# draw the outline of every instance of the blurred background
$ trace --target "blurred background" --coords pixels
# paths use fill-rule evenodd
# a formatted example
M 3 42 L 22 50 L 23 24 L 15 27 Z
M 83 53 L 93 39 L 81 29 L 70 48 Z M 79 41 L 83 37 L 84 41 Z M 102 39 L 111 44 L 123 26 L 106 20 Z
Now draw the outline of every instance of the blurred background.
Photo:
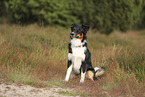
M 126 32 L 128 30 L 137 30 L 144 29 L 145 27 L 145 0 L 1 0 L 0 3 L 0 23 L 14 23 L 22 25 L 30 24 L 35 23 L 39 24 L 40 26 L 43 25 L 47 26 L 48 25 L 52 26 L 69 28 L 72 23 L 86 24 L 90 25 L 92 29 L 96 29 L 99 33 L 109 34 L 115 30 L 118 30 L 122 32 Z

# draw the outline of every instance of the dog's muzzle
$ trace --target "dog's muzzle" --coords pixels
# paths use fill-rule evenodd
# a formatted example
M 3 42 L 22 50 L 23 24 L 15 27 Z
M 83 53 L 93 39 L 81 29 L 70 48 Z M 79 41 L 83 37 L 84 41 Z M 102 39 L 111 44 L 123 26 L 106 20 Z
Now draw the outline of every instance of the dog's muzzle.
M 76 38 L 76 33 L 72 32 L 71 33 L 71 38 Z
M 71 38 L 82 38 L 83 36 L 84 35 L 74 33 L 73 31 L 71 34 Z

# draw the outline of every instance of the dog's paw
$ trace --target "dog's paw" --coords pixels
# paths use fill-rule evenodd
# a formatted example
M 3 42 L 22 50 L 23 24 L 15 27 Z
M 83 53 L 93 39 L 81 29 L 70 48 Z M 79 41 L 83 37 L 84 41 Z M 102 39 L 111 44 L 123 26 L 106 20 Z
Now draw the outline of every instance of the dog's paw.
M 67 82 L 70 80 L 66 79 L 63 81 Z
M 81 78 L 80 83 L 84 83 L 84 79 L 83 81 Z

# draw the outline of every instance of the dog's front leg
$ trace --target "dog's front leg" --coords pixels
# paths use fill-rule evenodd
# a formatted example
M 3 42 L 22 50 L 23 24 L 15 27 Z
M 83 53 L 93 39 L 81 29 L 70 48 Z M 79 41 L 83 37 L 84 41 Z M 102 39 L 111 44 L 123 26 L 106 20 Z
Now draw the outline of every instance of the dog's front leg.
M 81 76 L 80 83 L 84 83 L 85 76 L 86 72 L 86 62 L 82 62 L 82 63 Z
M 80 83 L 84 83 L 85 76 L 86 72 L 81 72 L 81 76 Z
M 72 62 L 68 60 L 68 66 L 66 75 L 65 80 L 66 81 L 68 81 L 70 77 L 70 75 L 72 71 Z

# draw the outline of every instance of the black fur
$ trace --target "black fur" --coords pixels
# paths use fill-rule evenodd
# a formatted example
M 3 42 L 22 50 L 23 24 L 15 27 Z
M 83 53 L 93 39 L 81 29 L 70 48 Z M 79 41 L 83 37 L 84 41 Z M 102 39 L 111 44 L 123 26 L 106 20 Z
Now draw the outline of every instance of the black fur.
M 76 23 L 72 24 L 71 27 L 70 40 L 71 40 L 68 46 L 69 51 L 68 52 L 68 58 L 67 71 L 65 79 L 65 81 L 68 81 L 70 76 L 71 72 L 74 71 L 75 75 L 79 75 L 81 72 L 81 77 L 80 82 L 84 82 L 85 76 L 86 72 L 87 73 L 89 78 L 94 81 L 95 80 L 99 77 L 98 76 L 102 75 L 104 72 L 103 68 L 98 69 L 98 67 L 93 68 L 91 60 L 91 54 L 88 48 L 87 41 L 87 36 L 86 36 L 88 29 L 89 31 L 89 26 L 85 25 L 80 25 Z M 99 71 L 100 69 L 100 73 Z
M 74 32 L 78 34 L 83 34 L 82 44 L 85 40 L 86 42 L 85 41 L 84 45 L 82 45 L 82 46 L 87 48 L 88 49 L 84 52 L 85 54 L 85 61 L 83 61 L 81 66 L 83 70 L 83 72 L 85 72 L 89 70 L 93 71 L 94 73 L 94 69 L 92 65 L 91 58 L 91 54 L 88 48 L 87 45 L 87 38 L 86 34 L 89 29 L 89 26 L 85 25 L 80 25 L 76 23 L 75 23 L 71 25 L 71 32 Z M 68 46 L 69 50 L 69 54 L 70 52 L 72 55 L 72 51 L 71 44 L 70 42 Z M 74 34 L 72 33 L 70 33 L 70 39 L 72 39 Z M 69 67 L 71 64 L 69 61 L 70 61 L 72 60 L 68 60 L 68 64 L 67 66 Z

